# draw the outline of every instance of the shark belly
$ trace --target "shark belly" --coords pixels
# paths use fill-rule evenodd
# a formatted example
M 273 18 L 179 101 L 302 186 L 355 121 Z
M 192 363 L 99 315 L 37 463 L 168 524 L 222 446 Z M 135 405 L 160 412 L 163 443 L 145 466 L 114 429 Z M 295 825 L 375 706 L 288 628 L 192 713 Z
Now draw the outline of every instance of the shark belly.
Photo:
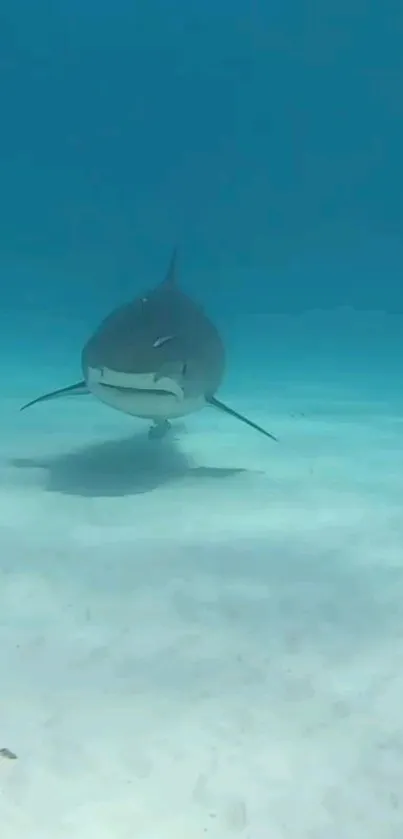
M 95 397 L 108 406 L 126 414 L 140 418 L 155 420 L 166 420 L 178 418 L 197 411 L 206 406 L 204 395 L 187 397 L 181 387 L 175 380 L 150 374 L 125 374 L 105 368 L 101 370 L 93 368 L 88 368 L 86 380 L 89 390 Z

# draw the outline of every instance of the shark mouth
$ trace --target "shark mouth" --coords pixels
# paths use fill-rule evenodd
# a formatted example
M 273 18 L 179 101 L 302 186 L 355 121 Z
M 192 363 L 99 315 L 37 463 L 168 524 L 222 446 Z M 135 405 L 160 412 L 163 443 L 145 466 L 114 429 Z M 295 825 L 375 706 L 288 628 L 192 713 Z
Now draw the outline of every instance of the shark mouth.
M 158 388 L 140 388 L 124 387 L 101 383 L 103 388 L 111 390 L 122 393 L 139 394 L 150 393 L 156 396 L 169 396 L 176 395 L 169 390 L 165 390 Z
M 101 368 L 89 368 L 87 380 L 89 388 L 93 386 L 125 395 L 136 396 L 140 398 L 143 396 L 150 396 L 163 398 L 172 397 L 179 401 L 183 401 L 184 397 L 183 391 L 179 384 L 172 378 L 162 376 L 157 373 L 138 373 L 131 374 L 118 372 L 105 367 Z

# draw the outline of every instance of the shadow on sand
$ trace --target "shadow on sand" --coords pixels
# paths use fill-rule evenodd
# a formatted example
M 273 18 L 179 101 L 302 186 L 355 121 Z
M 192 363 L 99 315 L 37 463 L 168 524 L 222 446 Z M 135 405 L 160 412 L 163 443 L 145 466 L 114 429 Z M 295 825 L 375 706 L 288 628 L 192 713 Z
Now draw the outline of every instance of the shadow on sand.
M 172 438 L 156 441 L 150 441 L 142 434 L 127 438 L 92 444 L 70 452 L 48 457 L 19 458 L 11 460 L 11 465 L 20 469 L 45 469 L 47 479 L 46 490 L 68 495 L 77 495 L 85 497 L 113 497 L 138 494 L 149 492 L 163 485 L 185 478 L 223 478 L 246 472 L 244 468 L 197 467 L 192 465 L 187 457 L 180 451 Z

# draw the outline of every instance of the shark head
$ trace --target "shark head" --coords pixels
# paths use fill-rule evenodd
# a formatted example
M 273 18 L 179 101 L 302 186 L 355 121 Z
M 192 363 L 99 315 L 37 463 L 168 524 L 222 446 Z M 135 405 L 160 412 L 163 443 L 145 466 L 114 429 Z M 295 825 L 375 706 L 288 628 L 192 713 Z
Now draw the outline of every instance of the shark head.
M 223 378 L 225 363 L 224 347 L 217 329 L 199 306 L 182 292 L 176 280 L 176 254 L 175 250 L 165 280 L 150 291 L 112 312 L 99 326 L 83 348 L 81 361 L 82 365 L 83 381 L 43 394 L 22 406 L 21 411 L 38 403 L 70 396 L 92 395 L 109 406 L 132 416 L 153 420 L 157 428 L 166 429 L 169 420 L 197 411 L 206 406 L 211 406 L 274 440 L 278 439 L 264 428 L 216 398 L 215 394 Z
M 168 419 L 200 409 L 219 387 L 224 371 L 224 350 L 219 334 L 202 310 L 179 289 L 177 281 L 177 260 L 174 252 L 166 277 L 162 283 L 131 302 L 114 311 L 103 321 L 84 347 L 82 354 L 82 370 L 87 387 L 96 397 L 110 406 L 135 416 L 156 419 Z

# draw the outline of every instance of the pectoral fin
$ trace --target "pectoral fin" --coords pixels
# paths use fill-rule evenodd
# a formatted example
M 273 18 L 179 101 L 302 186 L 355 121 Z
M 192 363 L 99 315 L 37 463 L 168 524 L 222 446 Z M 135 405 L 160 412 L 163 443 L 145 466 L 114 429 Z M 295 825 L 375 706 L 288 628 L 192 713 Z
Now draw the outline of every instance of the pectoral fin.
M 81 381 L 73 385 L 47 393 L 33 400 L 22 406 L 20 410 L 22 411 L 38 403 L 52 400 L 65 397 L 66 396 L 75 396 L 88 395 L 89 391 L 85 381 Z
M 237 419 L 269 438 L 278 443 L 278 439 L 272 434 L 260 426 L 234 410 L 223 403 L 214 397 L 211 397 L 206 400 L 208 404 L 233 417 Z

